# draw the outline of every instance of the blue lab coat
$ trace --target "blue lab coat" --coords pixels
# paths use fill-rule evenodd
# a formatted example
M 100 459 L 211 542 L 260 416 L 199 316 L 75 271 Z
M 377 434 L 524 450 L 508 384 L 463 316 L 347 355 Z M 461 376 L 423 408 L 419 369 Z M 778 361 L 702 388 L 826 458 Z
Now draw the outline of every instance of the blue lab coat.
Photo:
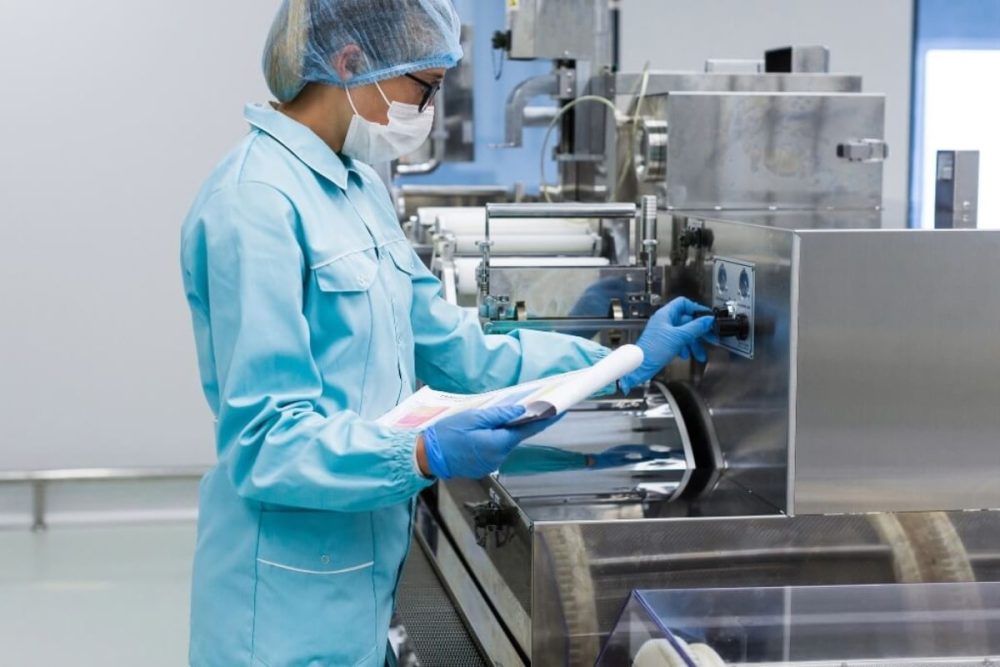
M 181 231 L 183 280 L 192 315 L 203 389 L 216 421 L 217 465 L 202 479 L 192 598 L 190 661 L 196 666 L 382 665 L 396 587 L 411 536 L 414 495 L 430 484 L 415 466 L 415 433 L 381 427 L 374 421 L 412 393 L 418 379 L 435 388 L 455 392 L 480 392 L 590 365 L 607 354 L 606 348 L 579 338 L 530 330 L 503 336 L 484 335 L 475 316 L 442 300 L 440 282 L 423 266 L 402 233 L 387 190 L 370 167 L 338 155 L 306 127 L 268 106 L 248 105 L 245 114 L 252 131 L 211 173 Z

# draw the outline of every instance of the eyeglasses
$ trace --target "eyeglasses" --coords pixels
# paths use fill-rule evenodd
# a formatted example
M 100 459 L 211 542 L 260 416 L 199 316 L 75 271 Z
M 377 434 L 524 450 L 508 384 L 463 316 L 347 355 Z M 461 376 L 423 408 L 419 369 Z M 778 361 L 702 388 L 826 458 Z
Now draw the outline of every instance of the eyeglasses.
M 418 107 L 419 112 L 424 112 L 434 99 L 441 87 L 441 81 L 437 81 L 433 83 L 429 83 L 407 72 L 404 76 L 414 81 L 420 85 L 423 90 L 423 95 Z

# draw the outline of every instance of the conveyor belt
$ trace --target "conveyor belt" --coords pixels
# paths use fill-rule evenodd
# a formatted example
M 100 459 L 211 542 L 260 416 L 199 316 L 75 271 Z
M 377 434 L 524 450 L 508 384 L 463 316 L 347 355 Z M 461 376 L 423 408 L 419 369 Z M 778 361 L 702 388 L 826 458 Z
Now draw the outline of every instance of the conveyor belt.
M 478 667 L 487 665 L 438 577 L 415 538 L 402 574 L 397 600 L 396 616 L 405 629 L 409 645 L 422 667 L 463 666 Z M 400 661 L 400 667 L 405 667 L 406 659 Z

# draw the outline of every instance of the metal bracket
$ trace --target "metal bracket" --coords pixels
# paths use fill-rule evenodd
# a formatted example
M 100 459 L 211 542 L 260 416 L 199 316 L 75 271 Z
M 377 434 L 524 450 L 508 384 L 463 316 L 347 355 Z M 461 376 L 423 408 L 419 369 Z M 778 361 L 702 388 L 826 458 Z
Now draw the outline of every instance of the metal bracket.
M 512 532 L 512 523 L 509 516 L 509 512 L 494 501 L 490 500 L 477 503 L 466 503 L 465 507 L 471 514 L 473 518 L 473 525 L 476 541 L 479 546 L 485 548 L 491 534 L 494 539 L 494 546 L 498 548 L 504 546 L 510 539 Z
M 867 138 L 865 139 L 853 139 L 837 145 L 837 156 L 852 162 L 880 162 L 888 159 L 888 145 L 884 140 Z

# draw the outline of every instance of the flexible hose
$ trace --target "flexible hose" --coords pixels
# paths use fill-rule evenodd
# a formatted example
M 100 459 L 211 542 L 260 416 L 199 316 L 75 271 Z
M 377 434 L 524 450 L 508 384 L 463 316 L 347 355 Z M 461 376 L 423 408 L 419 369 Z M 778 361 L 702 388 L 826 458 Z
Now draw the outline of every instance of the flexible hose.
M 585 95 L 577 98 L 561 108 L 550 122 L 546 131 L 540 153 L 540 176 L 539 187 L 547 202 L 551 203 L 544 171 L 546 151 L 552 131 L 561 119 L 563 115 L 579 103 L 585 101 L 601 103 L 609 107 L 617 122 L 628 121 L 629 119 L 621 113 L 613 103 L 605 98 L 594 95 Z M 648 60 L 644 65 L 640 81 L 636 88 L 631 91 L 632 96 L 639 95 L 632 101 L 635 107 L 631 122 L 633 129 L 638 121 L 642 105 L 645 98 L 648 85 L 650 64 Z M 624 180 L 624 167 L 618 181 L 611 195 L 611 200 L 615 200 Z M 630 140 L 628 150 L 630 155 L 635 150 Z M 629 156 L 623 164 L 627 165 L 633 159 Z

